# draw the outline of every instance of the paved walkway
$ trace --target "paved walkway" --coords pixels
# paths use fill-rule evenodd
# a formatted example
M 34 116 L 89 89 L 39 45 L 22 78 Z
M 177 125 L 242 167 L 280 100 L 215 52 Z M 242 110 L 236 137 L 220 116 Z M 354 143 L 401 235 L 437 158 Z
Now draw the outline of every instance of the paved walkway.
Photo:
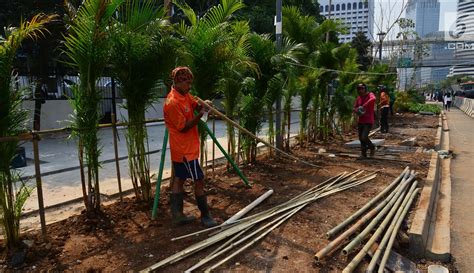
M 448 123 L 450 131 L 450 147 L 453 151 L 455 156 L 451 163 L 452 198 L 451 211 L 451 234 L 452 238 L 451 245 L 452 253 L 455 260 L 455 264 L 459 272 L 473 272 L 474 264 L 474 185 L 474 119 L 469 117 L 457 108 L 453 108 L 447 113 Z

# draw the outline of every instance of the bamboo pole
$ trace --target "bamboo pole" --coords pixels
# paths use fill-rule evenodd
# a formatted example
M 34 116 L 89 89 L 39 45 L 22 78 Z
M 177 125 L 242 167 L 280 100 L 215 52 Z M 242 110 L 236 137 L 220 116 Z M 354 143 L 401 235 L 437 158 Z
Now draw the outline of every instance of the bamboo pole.
M 118 147 L 117 138 L 118 134 L 116 124 L 116 117 L 115 113 L 111 113 L 112 125 L 113 141 L 114 149 L 115 161 L 117 178 L 118 188 L 119 190 L 120 202 L 123 202 L 123 197 L 121 181 L 121 175 L 118 156 Z
M 396 193 L 394 198 L 385 206 L 383 210 L 378 213 L 378 214 L 360 234 L 356 237 L 343 249 L 342 254 L 346 256 L 357 246 L 359 245 L 375 226 L 382 220 L 385 215 L 391 211 L 391 209 L 397 201 L 400 195 L 402 196 L 406 188 L 409 184 L 414 178 L 413 174 L 409 179 L 402 183 L 402 185 Z
M 305 207 L 305 205 L 301 205 L 288 213 L 282 216 L 280 220 L 276 223 L 271 222 L 272 226 L 266 230 L 261 234 L 245 245 L 233 253 L 204 271 L 207 272 L 205 273 L 210 272 L 226 262 L 232 258 L 236 256 L 257 242 L 268 234 L 287 220 L 300 210 Z
M 267 198 L 273 193 L 273 189 L 270 189 L 265 193 L 251 203 L 241 210 L 235 214 L 230 218 L 223 223 L 224 224 L 229 224 L 233 223 L 240 218 L 262 202 Z
M 191 268 L 185 271 L 190 271 L 198 268 L 219 256 L 226 252 L 230 250 L 234 247 L 240 244 L 259 233 L 263 231 L 276 222 L 284 218 L 289 215 L 291 211 L 280 216 L 266 224 L 254 231 L 244 237 L 238 241 L 234 243 L 230 243 L 224 248 L 216 252 L 211 255 L 209 255 Z M 245 231 L 249 229 L 248 227 L 247 229 L 243 231 Z M 232 238 L 233 239 L 236 237 Z
M 141 271 L 143 272 L 147 272 L 155 270 L 163 266 L 174 263 L 199 251 L 217 243 L 242 231 L 263 221 L 271 218 L 282 213 L 286 214 L 290 211 L 295 210 L 299 207 L 303 207 L 308 204 L 326 196 L 330 195 L 367 182 L 374 178 L 376 175 L 371 175 L 366 177 L 362 177 L 361 180 L 355 181 L 348 184 L 342 180 L 340 184 L 333 185 L 331 188 L 325 189 L 321 189 L 313 195 L 305 196 L 275 211 L 271 209 L 267 210 L 267 214 L 256 217 L 251 217 L 246 220 L 241 219 L 241 222 L 236 223 L 229 228 L 205 240 L 192 245 L 185 249 Z M 344 186 L 338 187 L 343 184 Z
M 395 225 L 402 213 L 404 209 L 410 198 L 409 198 L 413 192 L 414 192 L 417 185 L 417 181 L 415 181 L 412 185 L 407 195 L 407 198 L 405 198 L 401 206 L 400 206 L 392 220 L 392 222 L 385 233 L 376 250 L 371 260 L 367 269 L 367 272 L 373 272 L 383 250 L 387 244 L 393 229 L 395 228 Z
M 151 218 L 152 220 L 156 219 L 157 209 L 159 203 L 161 187 L 162 178 L 167 148 L 168 140 L 168 130 L 169 129 L 165 128 L 164 136 L 163 140 L 159 170 L 155 189 L 154 204 L 153 203 L 152 214 Z
M 170 240 L 173 241 L 178 240 L 194 236 L 214 230 L 221 228 L 228 227 L 242 222 L 261 215 L 268 213 L 269 209 L 265 211 L 261 212 L 251 216 L 237 220 L 234 223 L 230 224 L 221 224 L 221 225 L 209 228 L 192 233 L 185 235 L 173 238 Z M 302 196 L 306 193 L 307 193 L 325 185 L 335 179 L 338 180 L 342 178 L 346 175 L 346 172 L 344 172 L 339 175 L 332 177 L 308 190 L 279 205 L 278 205 L 272 209 L 276 210 L 278 208 L 288 204 Z
M 404 189 L 403 194 L 398 197 L 396 203 L 391 207 L 390 211 L 384 219 L 383 221 L 368 241 L 349 264 L 346 267 L 343 271 L 343 273 L 348 273 L 353 272 L 360 262 L 363 259 L 370 249 L 374 242 L 378 240 L 390 221 L 391 221 L 397 211 L 401 208 L 403 208 L 402 203 L 405 203 L 409 199 L 411 195 L 411 191 L 413 191 L 417 183 L 413 183 L 411 188 L 406 194 Z
M 381 192 L 365 205 L 356 212 L 341 223 L 326 233 L 327 237 L 330 238 L 339 232 L 345 227 L 359 217 L 384 196 L 388 192 L 394 188 L 401 181 L 405 174 L 409 169 L 407 166 L 402 173 L 388 186 Z
M 381 202 L 374 208 L 366 214 L 360 219 L 352 226 L 343 233 L 333 240 L 325 247 L 315 254 L 316 261 L 320 261 L 327 255 L 331 253 L 336 249 L 348 238 L 358 230 L 369 221 L 373 219 L 377 214 L 381 210 L 388 204 L 398 190 L 401 185 L 400 183 L 389 195 L 388 197 Z
M 33 134 L 31 133 L 25 133 L 27 134 L 23 134 L 16 136 L 8 136 L 0 137 L 0 143 L 4 142 L 19 141 L 28 141 L 33 139 Z M 38 132 L 34 132 L 37 134 L 38 134 Z
M 39 136 L 34 133 L 33 134 L 33 139 L 32 137 L 34 155 L 35 167 L 36 185 L 38 198 L 38 202 L 40 219 L 42 235 L 45 240 L 47 235 L 46 226 L 45 216 L 44 201 L 41 176 L 40 164 L 39 153 L 39 149 L 38 144 Z
M 292 159 L 307 165 L 318 168 L 318 169 L 322 167 L 301 159 L 290 154 L 274 146 L 263 139 L 255 135 L 237 123 L 208 104 L 198 97 L 195 97 L 196 99 L 200 104 L 205 106 L 210 109 L 211 112 L 225 120 L 241 131 L 245 133 L 256 140 L 286 156 Z
M 387 261 L 389 256 L 399 229 L 402 222 L 409 210 L 413 201 L 420 190 L 421 189 L 416 189 L 412 194 L 402 213 L 397 222 L 390 238 L 379 266 L 379 273 L 384 272 L 385 265 Z

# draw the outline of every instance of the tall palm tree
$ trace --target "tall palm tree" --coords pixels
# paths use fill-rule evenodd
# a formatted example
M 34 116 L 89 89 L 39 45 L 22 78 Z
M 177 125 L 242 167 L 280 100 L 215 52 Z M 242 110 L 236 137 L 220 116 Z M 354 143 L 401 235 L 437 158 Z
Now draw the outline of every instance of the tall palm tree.
M 71 102 L 74 110 L 73 123 L 76 129 L 73 134 L 78 140 L 78 149 L 80 164 L 84 165 L 84 153 L 87 166 L 87 185 L 84 177 L 82 184 L 85 205 L 89 216 L 95 216 L 100 210 L 99 165 L 99 156 L 101 151 L 97 134 L 97 126 L 100 118 L 98 108 L 101 97 L 100 92 L 96 87 L 97 80 L 101 76 L 106 65 L 109 60 L 110 50 L 109 28 L 112 17 L 124 0 L 84 0 L 78 10 L 71 12 L 72 21 L 69 26 L 68 33 L 65 39 L 64 52 L 68 59 L 67 63 L 79 72 L 79 83 L 73 89 L 74 97 Z M 81 177 L 85 176 L 81 172 Z
M 16 75 L 13 71 L 13 63 L 16 53 L 22 42 L 26 39 L 37 39 L 43 36 L 46 30 L 44 25 L 52 20 L 55 16 L 36 15 L 28 22 L 21 22 L 19 27 L 6 29 L 6 36 L 0 38 L 0 137 L 7 137 L 16 136 L 26 132 L 26 127 L 28 118 L 28 114 L 21 106 L 23 95 L 20 91 L 14 89 L 16 79 Z M 19 241 L 19 233 L 20 217 L 23 206 L 30 194 L 32 189 L 26 186 L 20 179 L 19 173 L 14 170 L 10 169 L 11 162 L 16 154 L 19 145 L 18 141 L 9 141 L 0 143 L 0 190 L 1 222 L 6 241 L 6 248 L 11 249 L 18 245 Z M 20 185 L 16 184 L 21 181 Z
M 178 40 L 172 37 L 172 28 L 165 17 L 166 10 L 157 7 L 162 2 L 157 0 L 127 0 L 119 10 L 117 21 L 114 25 L 111 37 L 112 48 L 111 55 L 112 72 L 118 79 L 121 85 L 122 96 L 126 101 L 125 107 L 128 111 L 128 124 L 126 137 L 129 157 L 129 171 L 137 200 L 149 201 L 151 197 L 150 164 L 147 154 L 147 132 L 145 124 L 145 113 L 158 98 L 160 88 L 165 88 L 162 82 L 168 78 L 169 72 L 175 64 L 180 45 Z

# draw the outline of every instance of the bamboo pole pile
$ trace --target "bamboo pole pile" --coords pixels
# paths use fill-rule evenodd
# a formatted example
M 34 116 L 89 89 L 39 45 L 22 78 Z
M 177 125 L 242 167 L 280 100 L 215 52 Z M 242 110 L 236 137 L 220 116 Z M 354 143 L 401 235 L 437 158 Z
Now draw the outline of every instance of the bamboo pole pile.
M 347 256 L 364 242 L 362 248 L 350 262 L 343 271 L 345 273 L 353 272 L 375 243 L 380 240 L 377 248 L 368 267 L 367 272 L 374 272 L 377 264 L 379 262 L 378 272 L 383 272 L 389 256 L 396 236 L 403 220 L 407 214 L 411 205 L 419 190 L 417 188 L 416 173 L 407 167 L 398 177 L 381 192 L 364 206 L 344 221 L 326 233 L 329 239 L 342 232 L 340 235 L 335 238 L 325 247 L 315 254 L 315 260 L 320 261 L 325 257 L 333 253 L 345 243 L 350 236 L 361 230 L 343 249 L 341 254 Z M 343 232 L 342 231 L 345 227 L 352 225 Z
M 352 188 L 372 180 L 376 177 L 376 173 L 364 174 L 364 171 L 357 170 L 350 173 L 344 172 L 325 181 L 285 202 L 266 210 L 247 217 L 235 220 L 229 223 L 225 223 L 219 226 L 172 239 L 172 241 L 194 236 L 211 231 L 218 231 L 211 234 L 205 240 L 198 242 L 175 254 L 141 271 L 142 272 L 148 272 L 153 271 L 165 266 L 170 265 L 210 247 L 217 244 L 219 245 L 214 251 L 186 271 L 189 272 L 196 270 L 213 261 L 215 261 L 213 265 L 209 266 L 205 271 L 210 272 L 245 250 L 249 248 L 306 206 L 322 198 Z M 217 260 L 221 256 L 225 257 Z

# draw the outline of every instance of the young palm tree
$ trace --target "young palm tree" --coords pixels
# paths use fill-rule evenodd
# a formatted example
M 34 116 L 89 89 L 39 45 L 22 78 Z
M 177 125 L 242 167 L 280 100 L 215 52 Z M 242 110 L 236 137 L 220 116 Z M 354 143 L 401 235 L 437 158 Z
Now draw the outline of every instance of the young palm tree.
M 243 8 L 244 4 L 239 0 L 221 0 L 219 5 L 210 8 L 200 19 L 196 14 L 188 5 L 182 3 L 177 5 L 184 13 L 188 21 L 187 23 L 183 21 L 179 23 L 178 32 L 183 38 L 184 44 L 190 57 L 190 66 L 194 74 L 193 93 L 204 99 L 209 99 L 214 97 L 220 87 L 221 91 L 225 93 L 225 106 L 230 110 L 231 115 L 235 106 L 235 97 L 237 97 L 239 88 L 235 90 L 230 89 L 231 85 L 235 85 L 242 77 L 245 67 L 250 68 L 254 67 L 247 56 L 247 37 L 249 29 L 247 24 L 231 20 L 235 12 Z M 233 130 L 229 128 L 228 132 L 231 143 L 235 143 L 233 135 Z M 201 129 L 201 151 L 205 140 L 205 132 Z M 203 153 L 201 153 L 201 162 L 203 159 Z M 232 71 L 227 71 L 230 67 Z M 225 91 L 221 90 L 225 86 Z
M 315 111 L 310 112 L 309 107 L 311 103 L 316 96 L 318 91 L 318 87 L 320 78 L 323 72 L 319 69 L 315 68 L 313 69 L 305 69 L 303 73 L 302 77 L 300 77 L 300 84 L 299 93 L 301 101 L 300 124 L 300 128 L 299 137 L 300 145 L 303 145 L 305 139 L 306 139 L 310 136 L 310 132 L 313 124 L 309 124 L 308 119 L 313 120 L 316 119 L 311 117 L 314 115 Z
M 54 16 L 37 15 L 28 22 L 24 22 L 20 23 L 19 27 L 6 29 L 6 37 L 0 37 L 0 137 L 5 137 L 16 136 L 26 132 L 26 126 L 28 117 L 28 113 L 23 109 L 21 109 L 22 95 L 20 91 L 14 89 L 16 76 L 13 72 L 13 63 L 17 50 L 25 39 L 36 39 L 44 35 L 45 29 L 45 24 L 52 20 Z M 0 198 L 1 222 L 6 242 L 6 248 L 11 249 L 18 245 L 19 241 L 19 232 L 20 218 L 23 206 L 30 194 L 32 189 L 26 186 L 20 179 L 20 175 L 14 170 L 10 169 L 11 162 L 16 154 L 17 149 L 19 145 L 18 141 L 10 141 L 6 142 L 0 142 Z M 16 184 L 21 181 L 20 185 Z
M 72 89 L 74 97 L 71 102 L 74 110 L 73 123 L 76 129 L 73 134 L 78 140 L 79 159 L 82 167 L 84 154 L 87 165 L 87 186 L 85 179 L 82 179 L 83 193 L 86 208 L 89 216 L 94 216 L 100 209 L 99 166 L 99 159 L 100 151 L 97 133 L 97 126 L 100 118 L 98 108 L 101 97 L 96 87 L 96 82 L 101 75 L 109 59 L 110 47 L 109 31 L 111 19 L 118 7 L 122 4 L 123 0 L 85 0 L 73 16 L 65 41 L 64 53 L 69 58 L 68 64 L 79 72 L 79 84 Z
M 112 49 L 111 60 L 113 73 L 118 79 L 121 85 L 122 97 L 127 100 L 125 107 L 128 111 L 128 124 L 126 137 L 129 159 L 129 171 L 137 200 L 149 201 L 151 197 L 150 164 L 147 154 L 147 130 L 145 124 L 145 113 L 152 103 L 158 101 L 158 88 L 166 88 L 162 85 L 157 87 L 159 80 L 166 80 L 176 61 L 177 56 L 176 52 L 180 46 L 179 41 L 171 36 L 171 27 L 165 17 L 166 10 L 157 7 L 162 2 L 157 0 L 128 0 L 120 7 L 118 20 L 114 25 L 111 37 Z
M 233 52 L 234 56 L 228 60 L 228 68 L 221 72 L 220 79 L 218 85 L 218 91 L 224 95 L 224 104 L 226 115 L 230 118 L 234 120 L 237 116 L 238 103 L 241 96 L 241 91 L 246 85 L 246 75 L 251 72 L 258 73 L 256 64 L 250 61 L 250 53 L 251 53 L 249 40 L 250 36 L 250 29 L 248 22 L 238 21 L 231 24 L 231 36 L 232 42 L 229 46 L 233 47 Z M 227 124 L 227 134 L 230 146 L 230 153 L 232 158 L 235 158 L 236 147 L 235 138 L 235 133 L 234 128 L 231 124 Z
M 330 32 L 342 33 L 345 31 L 342 25 L 331 20 L 326 20 L 320 25 L 315 17 L 302 14 L 298 8 L 293 6 L 284 6 L 283 13 L 284 35 L 299 43 L 303 43 L 307 47 L 307 51 L 305 52 L 301 62 L 308 66 L 313 66 L 313 68 L 298 69 L 294 75 L 299 78 L 301 88 L 300 92 L 302 107 L 301 117 L 303 121 L 300 126 L 300 140 L 304 138 L 303 133 L 307 125 L 308 110 L 308 106 L 311 101 L 313 102 L 312 122 L 310 127 L 317 129 L 318 125 L 315 123 L 316 119 L 316 109 L 320 109 L 329 110 L 326 108 L 320 108 L 321 106 L 325 107 L 327 100 L 325 96 L 321 96 L 322 89 L 317 87 L 325 87 L 328 82 L 321 82 L 317 79 L 322 75 L 321 70 L 317 69 L 318 65 L 314 58 L 319 50 L 325 47 L 325 33 Z M 297 92 L 295 92 L 297 81 L 289 81 L 289 85 L 294 87 L 287 89 L 286 96 L 287 100 L 286 107 L 286 123 L 290 124 L 289 121 L 291 112 L 289 110 L 292 96 Z M 289 144 L 287 141 L 287 148 Z
M 293 71 L 295 68 L 294 64 L 299 64 L 301 56 L 305 52 L 306 48 L 303 43 L 298 44 L 284 36 L 281 47 L 277 50 L 275 55 L 271 57 L 271 62 L 274 68 L 274 73 L 271 77 L 268 83 L 268 93 L 266 97 L 269 125 L 269 134 L 270 142 L 273 143 L 274 134 L 273 117 L 273 106 L 278 98 L 282 97 L 284 91 L 288 83 L 290 78 L 294 75 Z M 281 129 L 285 127 L 285 123 L 283 121 Z M 280 112 L 275 114 L 281 114 Z

